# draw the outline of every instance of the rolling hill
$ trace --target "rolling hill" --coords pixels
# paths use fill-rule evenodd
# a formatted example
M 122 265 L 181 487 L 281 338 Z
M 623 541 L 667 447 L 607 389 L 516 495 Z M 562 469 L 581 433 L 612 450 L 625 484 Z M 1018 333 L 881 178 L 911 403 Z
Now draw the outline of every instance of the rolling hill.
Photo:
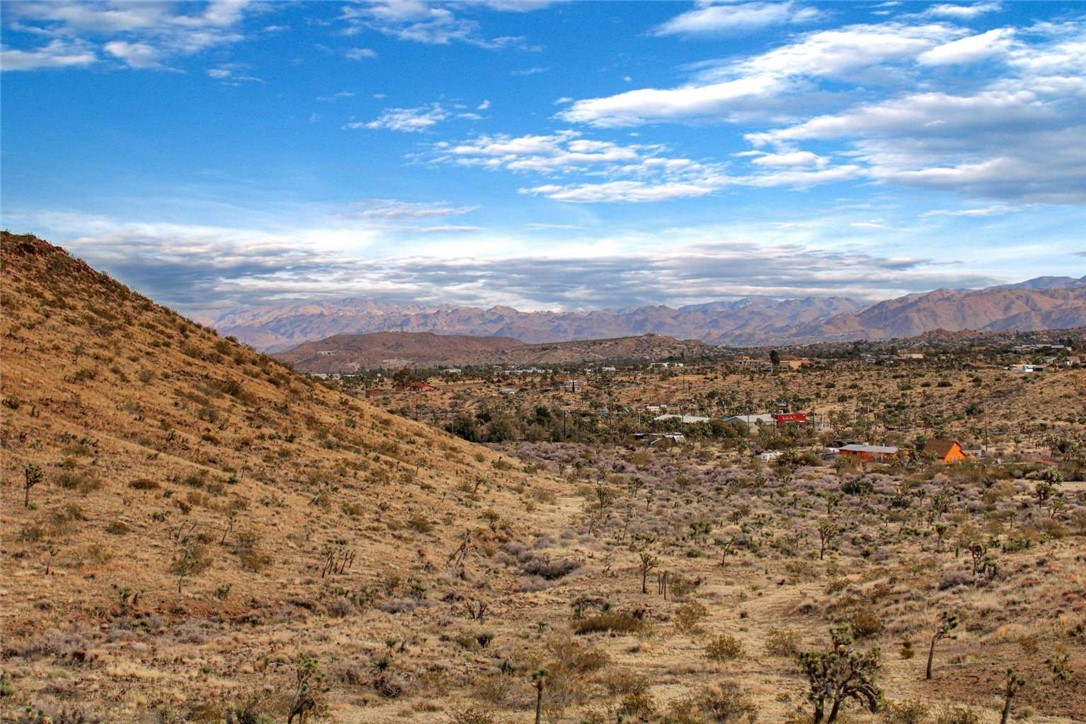
M 361 335 L 339 335 L 316 342 L 304 344 L 274 356 L 298 370 L 309 373 L 353 372 L 362 369 L 397 369 L 407 366 L 427 367 L 485 365 L 550 365 L 640 359 L 647 360 L 704 355 L 716 351 L 713 346 L 694 340 L 680 341 L 670 337 L 656 335 L 527 345 L 511 338 L 440 335 L 428 333 L 381 332 Z

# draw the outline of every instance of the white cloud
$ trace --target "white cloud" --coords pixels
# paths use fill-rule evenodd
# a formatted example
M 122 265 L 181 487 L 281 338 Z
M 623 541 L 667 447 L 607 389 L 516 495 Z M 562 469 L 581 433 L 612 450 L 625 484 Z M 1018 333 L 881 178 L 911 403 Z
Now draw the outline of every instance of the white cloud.
M 98 62 L 99 58 L 91 47 L 85 43 L 54 39 L 44 46 L 29 51 L 10 48 L 0 46 L 0 71 L 26 71 L 53 68 L 65 68 L 84 67 Z
M 1002 4 L 998 2 L 983 2 L 970 5 L 938 4 L 927 9 L 923 14 L 932 17 L 941 17 L 959 20 L 969 20 L 991 12 L 996 12 L 1002 10 Z
M 164 69 L 164 60 L 176 55 L 190 55 L 214 46 L 241 41 L 245 36 L 237 30 L 248 12 L 260 7 L 245 0 L 214 0 L 202 6 L 201 12 L 188 13 L 180 11 L 189 7 L 165 3 L 144 3 L 112 1 L 94 3 L 57 0 L 45 2 L 31 1 L 5 4 L 4 11 L 11 26 L 22 32 L 52 39 L 45 47 L 12 49 L 4 70 L 25 70 L 50 67 L 85 67 L 102 57 L 90 50 L 98 43 L 104 53 L 136 69 Z M 68 44 L 73 44 L 80 49 L 74 56 L 60 52 Z
M 427 44 L 445 45 L 454 42 L 461 42 L 490 49 L 523 46 L 524 38 L 509 36 L 488 38 L 481 35 L 478 21 L 466 19 L 457 13 L 471 5 L 485 6 L 495 11 L 528 12 L 553 4 L 548 0 L 471 0 L 465 3 L 441 4 L 425 0 L 367 0 L 365 4 L 343 7 L 340 18 L 347 23 L 346 35 L 354 35 L 364 30 L 373 30 L 401 40 Z
M 821 17 L 822 13 L 814 8 L 801 6 L 793 2 L 749 2 L 729 4 L 718 4 L 701 0 L 695 9 L 675 17 L 655 29 L 655 35 L 715 35 L 745 32 L 775 25 L 811 22 Z
M 759 155 L 750 162 L 756 166 L 777 168 L 782 167 L 809 166 L 825 166 L 827 162 L 823 157 L 808 151 L 787 151 L 789 152 Z
M 807 33 L 796 41 L 744 60 L 729 60 L 698 64 L 696 82 L 670 89 L 640 89 L 606 97 L 578 100 L 559 115 L 566 121 L 605 127 L 620 127 L 650 122 L 704 119 L 726 120 L 772 115 L 778 111 L 774 104 L 782 98 L 811 94 L 807 79 L 831 78 L 848 80 L 860 70 L 869 73 L 882 64 L 911 60 L 921 53 L 960 35 L 959 31 L 940 25 L 907 26 L 895 23 L 880 25 L 858 25 L 839 29 Z
M 377 52 L 369 48 L 356 47 L 349 49 L 344 53 L 345 57 L 351 60 L 359 60 L 377 58 Z
M 250 75 L 246 74 L 245 70 L 247 66 L 240 64 L 228 63 L 208 70 L 207 75 L 213 79 L 220 81 L 223 85 L 237 86 L 247 82 L 264 83 L 263 79 Z
M 711 120 L 739 123 L 776 122 L 779 127 L 745 134 L 758 153 L 731 155 L 749 164 L 749 173 L 731 172 L 727 184 L 803 188 L 818 183 L 860 179 L 962 192 L 969 195 L 1033 201 L 1078 202 L 1086 199 L 1086 153 L 1077 138 L 1086 135 L 1086 34 L 1081 24 L 1039 24 L 1021 31 L 1003 27 L 976 34 L 955 25 L 923 21 L 912 26 L 899 20 L 876 25 L 861 25 L 806 33 L 779 47 L 754 56 L 694 65 L 695 81 L 672 89 L 640 89 L 607 97 L 579 100 L 557 115 L 566 121 L 611 128 L 663 121 L 684 122 Z M 984 62 L 988 77 L 955 68 Z M 833 82 L 833 92 L 826 91 L 825 81 Z M 802 146 L 818 144 L 819 153 Z
M 952 41 L 927 50 L 918 56 L 918 62 L 924 65 L 968 64 L 1007 54 L 1013 45 L 1014 33 L 1013 29 L 995 29 L 990 31 Z
M 109 54 L 121 60 L 133 68 L 144 69 L 157 68 L 161 67 L 159 50 L 148 43 L 139 42 L 134 44 L 126 41 L 111 41 L 104 44 L 104 50 Z
M 629 203 L 654 202 L 709 195 L 716 190 L 713 185 L 701 185 L 689 183 L 649 183 L 638 181 L 614 181 L 596 184 L 546 185 L 521 189 L 521 193 L 544 196 L 559 201 L 578 203 Z
M 458 207 L 443 203 L 406 202 L 393 199 L 374 199 L 356 204 L 357 211 L 356 215 L 363 218 L 392 219 L 398 219 L 409 218 L 414 219 L 440 217 L 465 214 L 476 209 L 478 207 Z
M 475 109 L 480 111 L 489 109 L 491 105 L 491 101 L 488 99 L 484 99 Z
M 639 89 L 612 96 L 577 101 L 568 109 L 558 114 L 563 120 L 575 123 L 587 123 L 601 127 L 617 127 L 635 125 L 651 121 L 678 120 L 718 115 L 723 116 L 735 108 L 748 108 L 756 106 L 760 100 L 784 90 L 785 84 L 778 79 L 764 75 L 705 85 L 693 85 L 672 89 Z
M 425 131 L 448 117 L 448 113 L 438 104 L 434 103 L 429 106 L 424 106 L 413 108 L 398 108 L 386 109 L 378 119 L 364 123 L 358 122 L 346 124 L 346 128 L 386 129 L 401 132 L 416 133 Z

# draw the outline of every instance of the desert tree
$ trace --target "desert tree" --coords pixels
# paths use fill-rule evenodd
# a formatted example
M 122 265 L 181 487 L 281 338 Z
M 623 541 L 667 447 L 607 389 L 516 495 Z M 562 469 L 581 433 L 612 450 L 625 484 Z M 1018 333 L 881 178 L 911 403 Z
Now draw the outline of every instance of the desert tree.
M 304 724 L 309 714 L 316 711 L 319 707 L 318 697 L 322 691 L 324 676 L 320 670 L 318 658 L 314 654 L 301 653 L 295 661 L 296 672 L 296 684 L 289 708 L 287 724 L 294 724 L 296 718 L 299 724 Z
M 952 614 L 944 611 L 942 614 L 939 628 L 936 630 L 931 639 L 926 669 L 926 679 L 931 681 L 933 670 L 933 663 L 937 642 L 943 638 L 948 636 L 959 624 L 959 618 L 956 614 Z
M 799 655 L 799 663 L 807 677 L 810 688 L 806 698 L 814 705 L 814 724 L 835 722 L 841 706 L 849 699 L 857 700 L 872 712 L 877 712 L 882 702 L 882 693 L 873 680 L 879 665 L 879 648 L 866 652 L 852 650 L 853 635 L 849 624 L 842 624 L 831 629 L 832 646 L 828 652 L 804 652 Z
M 1013 698 L 1024 687 L 1026 683 L 1024 679 L 1018 675 L 1015 669 L 1012 667 L 1007 670 L 1007 674 L 1002 693 L 1004 698 L 1004 704 L 1001 715 L 1001 724 L 1006 724 L 1009 720 Z
M 647 595 L 647 580 L 650 572 L 658 566 L 659 562 L 657 557 L 647 550 L 642 550 L 639 555 L 639 567 L 642 583 L 642 593 Z
M 184 579 L 206 571 L 211 565 L 211 560 L 203 546 L 198 543 L 190 541 L 183 543 L 174 558 L 169 570 L 173 574 L 178 576 L 178 593 L 181 594 Z
M 819 522 L 818 530 L 820 541 L 819 560 L 823 560 L 825 551 L 831 546 L 833 541 L 840 532 L 839 526 L 832 519 L 824 519 Z
M 24 469 L 24 488 L 25 494 L 24 503 L 24 507 L 29 508 L 30 504 L 30 492 L 32 488 L 41 483 L 44 477 L 42 469 L 37 465 L 33 463 L 27 463 Z
M 542 716 L 542 708 L 543 694 L 546 680 L 549 675 L 549 671 L 544 667 L 541 666 L 532 673 L 532 678 L 536 691 L 535 724 L 541 724 Z

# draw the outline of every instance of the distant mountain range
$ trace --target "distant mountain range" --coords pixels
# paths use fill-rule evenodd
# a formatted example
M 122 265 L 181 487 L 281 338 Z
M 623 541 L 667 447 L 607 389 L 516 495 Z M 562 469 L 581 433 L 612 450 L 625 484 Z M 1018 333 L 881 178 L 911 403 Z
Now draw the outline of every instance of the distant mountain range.
M 1086 325 L 1086 276 L 1079 279 L 1068 277 L 1045 277 L 977 290 L 940 290 L 888 300 L 872 305 L 844 297 L 785 299 L 754 297 L 673 308 L 662 306 L 580 312 L 524 312 L 508 307 L 403 306 L 364 299 L 303 303 L 228 312 L 219 317 L 213 325 L 221 334 L 233 336 L 263 351 L 283 351 L 304 343 L 338 335 L 393 331 L 513 338 L 526 344 L 627 337 L 652 334 L 737 346 L 912 337 L 934 329 L 989 331 L 1061 329 Z

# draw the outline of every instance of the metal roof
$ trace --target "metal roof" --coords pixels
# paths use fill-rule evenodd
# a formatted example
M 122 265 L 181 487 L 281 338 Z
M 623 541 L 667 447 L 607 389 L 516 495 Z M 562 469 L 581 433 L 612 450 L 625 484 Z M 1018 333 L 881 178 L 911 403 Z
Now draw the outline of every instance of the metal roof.
M 863 452 L 877 454 L 893 454 L 899 452 L 899 448 L 890 446 L 863 445 L 851 444 L 840 448 L 841 451 L 856 452 Z

